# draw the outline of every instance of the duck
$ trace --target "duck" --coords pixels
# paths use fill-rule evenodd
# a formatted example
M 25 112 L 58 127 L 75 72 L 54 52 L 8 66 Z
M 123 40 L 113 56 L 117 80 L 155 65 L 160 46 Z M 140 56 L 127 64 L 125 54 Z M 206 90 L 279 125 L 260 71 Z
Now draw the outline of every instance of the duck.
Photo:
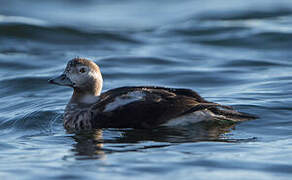
M 65 129 L 70 130 L 90 130 L 104 128 L 132 128 L 143 129 L 154 128 L 162 126 L 176 126 L 187 125 L 202 122 L 217 121 L 226 120 L 232 122 L 237 122 L 249 120 L 257 118 L 256 116 L 234 110 L 231 106 L 223 105 L 205 100 L 196 92 L 190 89 L 180 88 L 173 88 L 154 86 L 127 86 L 111 89 L 102 93 L 103 81 L 102 75 L 98 65 L 94 61 L 78 57 L 70 60 L 67 65 L 64 71 L 61 75 L 49 80 L 49 83 L 73 88 L 73 93 L 65 109 L 63 121 Z

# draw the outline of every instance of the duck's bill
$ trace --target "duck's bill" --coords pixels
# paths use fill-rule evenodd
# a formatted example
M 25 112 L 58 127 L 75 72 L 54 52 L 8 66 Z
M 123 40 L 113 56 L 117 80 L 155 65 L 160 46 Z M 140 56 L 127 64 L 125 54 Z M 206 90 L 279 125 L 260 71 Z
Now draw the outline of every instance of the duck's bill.
M 50 79 L 48 82 L 52 84 L 55 84 L 63 86 L 71 86 L 72 88 L 73 84 L 72 81 L 64 74 L 60 75 L 60 76 Z

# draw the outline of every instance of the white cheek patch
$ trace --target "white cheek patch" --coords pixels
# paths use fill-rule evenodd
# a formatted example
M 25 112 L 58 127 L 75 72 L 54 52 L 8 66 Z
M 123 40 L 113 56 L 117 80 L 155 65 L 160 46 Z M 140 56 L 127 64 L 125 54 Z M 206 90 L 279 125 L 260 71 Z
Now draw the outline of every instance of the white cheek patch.
M 119 97 L 115 98 L 115 100 L 107 105 L 104 111 L 105 112 L 107 112 L 112 111 L 121 106 L 127 105 L 127 104 L 144 99 L 145 95 L 143 92 L 139 91 L 133 91 Z
M 72 73 L 68 73 L 67 76 L 70 80 L 78 86 L 79 85 L 83 84 L 83 83 L 88 81 L 89 80 L 85 77 L 87 76 L 83 76 L 79 74 Z

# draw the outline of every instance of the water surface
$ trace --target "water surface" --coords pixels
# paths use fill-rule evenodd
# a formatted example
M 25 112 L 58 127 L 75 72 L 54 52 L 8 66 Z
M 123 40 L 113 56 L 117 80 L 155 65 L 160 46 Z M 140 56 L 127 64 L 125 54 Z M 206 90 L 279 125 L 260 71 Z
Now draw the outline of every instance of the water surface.
M 1 0 L 0 13 L 0 179 L 167 179 L 290 179 L 292 174 L 292 119 L 291 92 L 292 46 L 292 1 L 259 0 L 255 1 L 238 0 L 230 1 L 211 0 L 199 1 L 184 0 L 180 1 L 153 0 L 143 1 L 126 0 L 122 2 L 116 1 L 102 1 L 53 0 L 44 2 L 32 0 L 21 1 L 13 0 Z M 62 114 L 72 92 L 70 88 L 53 86 L 47 83 L 48 79 L 62 72 L 68 60 L 77 56 L 90 58 L 100 65 L 104 80 L 104 91 L 115 87 L 135 85 L 153 85 L 188 88 L 195 90 L 208 100 L 232 106 L 241 111 L 259 115 L 259 119 L 228 126 L 211 126 L 203 124 L 177 128 L 161 128 L 150 130 L 118 129 L 105 129 L 89 132 L 69 133 L 64 130 L 62 123 Z

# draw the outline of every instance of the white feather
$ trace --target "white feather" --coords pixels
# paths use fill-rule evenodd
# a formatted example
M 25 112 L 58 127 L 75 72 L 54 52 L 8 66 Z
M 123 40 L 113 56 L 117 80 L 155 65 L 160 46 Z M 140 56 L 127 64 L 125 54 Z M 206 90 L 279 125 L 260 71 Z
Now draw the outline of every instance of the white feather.
M 130 103 L 141 100 L 145 97 L 145 94 L 143 92 L 139 91 L 132 91 L 134 92 L 130 92 L 125 95 L 123 95 L 119 97 L 115 98 L 115 100 L 107 105 L 104 111 L 105 112 L 113 111 L 115 109 L 121 106 L 123 106 Z
M 215 115 L 211 112 L 207 110 L 203 110 L 201 111 L 197 111 L 180 117 L 173 119 L 172 119 L 166 123 L 165 123 L 161 126 L 182 126 L 190 124 L 197 123 L 203 121 L 207 121 L 213 118 Z

